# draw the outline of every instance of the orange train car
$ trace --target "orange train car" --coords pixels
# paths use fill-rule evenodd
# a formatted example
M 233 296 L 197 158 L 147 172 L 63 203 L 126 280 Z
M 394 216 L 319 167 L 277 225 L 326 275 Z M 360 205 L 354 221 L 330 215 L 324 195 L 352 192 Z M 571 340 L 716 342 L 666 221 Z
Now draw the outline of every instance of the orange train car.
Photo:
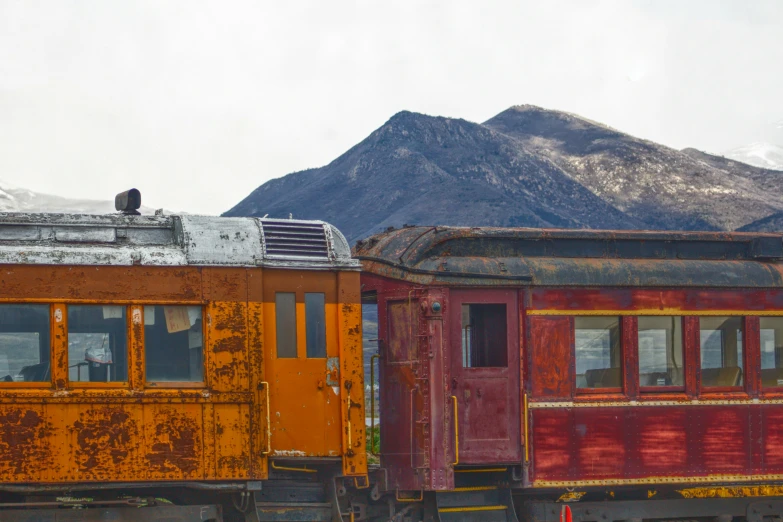
M 359 269 L 341 232 L 326 223 L 314 221 L 186 216 L 0 214 L 0 520 L 49 520 L 64 508 L 97 508 L 80 510 L 78 520 L 103 520 L 109 511 L 119 520 L 341 520 L 339 492 L 367 485 Z

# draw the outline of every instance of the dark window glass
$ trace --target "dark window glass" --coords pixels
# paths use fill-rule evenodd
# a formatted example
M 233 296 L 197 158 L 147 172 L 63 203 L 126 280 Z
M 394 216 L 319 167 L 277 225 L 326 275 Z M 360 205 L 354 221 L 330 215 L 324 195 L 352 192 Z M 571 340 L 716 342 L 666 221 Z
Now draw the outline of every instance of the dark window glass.
M 684 386 L 682 332 L 682 318 L 677 316 L 638 317 L 638 338 L 640 386 Z
M 294 293 L 276 293 L 276 332 L 277 358 L 297 358 L 296 312 L 296 302 Z
M 203 334 L 202 309 L 198 306 L 155 306 L 144 306 L 145 379 L 149 382 L 203 382 Z
M 760 317 L 761 341 L 760 347 L 761 351 L 761 375 L 762 387 L 783 387 L 783 317 Z
M 73 382 L 127 382 L 127 327 L 125 306 L 109 305 L 69 305 L 67 310 L 68 316 L 68 354 L 69 380 Z
M 700 317 L 701 382 L 703 386 L 741 386 L 743 382 L 743 317 Z
M 31 305 L 1 304 L 0 309 L 0 382 L 46 382 L 50 380 L 50 355 L 49 305 Z
M 305 293 L 306 344 L 307 358 L 326 358 L 326 339 L 325 310 L 325 294 L 321 293 Z
M 507 357 L 507 339 L 506 304 L 463 304 L 461 310 L 462 362 L 464 368 L 481 367 L 504 367 L 508 366 Z
M 614 317 L 595 316 L 597 317 L 575 317 L 575 351 L 577 382 L 577 388 L 622 388 L 620 334 L 620 318 Z

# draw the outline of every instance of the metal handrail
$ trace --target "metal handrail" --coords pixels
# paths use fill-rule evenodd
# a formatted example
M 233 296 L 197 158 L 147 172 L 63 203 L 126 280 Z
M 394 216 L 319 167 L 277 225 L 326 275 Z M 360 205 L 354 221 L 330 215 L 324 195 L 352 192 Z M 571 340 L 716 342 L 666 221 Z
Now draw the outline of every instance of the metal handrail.
M 265 381 L 259 382 L 264 386 L 265 390 L 266 400 L 266 439 L 266 451 L 262 451 L 262 455 L 269 455 L 271 452 L 271 426 L 270 413 L 271 407 L 270 402 L 269 383 Z
M 455 450 L 455 462 L 452 464 L 455 466 L 459 464 L 459 450 L 458 427 L 458 402 L 456 396 L 452 395 L 454 422 L 454 428 Z
M 371 357 L 370 365 L 371 383 L 371 423 L 370 446 L 370 450 L 371 454 L 377 456 L 378 454 L 375 445 L 375 440 L 374 436 L 375 430 L 375 385 L 374 360 L 380 358 L 380 354 L 376 354 Z

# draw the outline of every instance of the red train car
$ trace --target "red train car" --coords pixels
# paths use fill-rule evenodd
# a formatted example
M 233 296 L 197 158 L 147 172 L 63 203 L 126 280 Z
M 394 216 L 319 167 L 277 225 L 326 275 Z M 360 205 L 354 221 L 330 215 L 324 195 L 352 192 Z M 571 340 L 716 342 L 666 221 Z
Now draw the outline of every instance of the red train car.
M 380 380 L 380 467 L 376 497 L 385 493 L 414 520 L 436 515 L 442 520 L 558 520 L 565 500 L 577 521 L 717 517 L 721 520 L 765 520 L 783 511 L 783 414 L 783 237 L 771 234 L 587 231 L 482 228 L 406 227 L 360 241 L 353 253 L 363 261 L 363 301 L 377 304 Z

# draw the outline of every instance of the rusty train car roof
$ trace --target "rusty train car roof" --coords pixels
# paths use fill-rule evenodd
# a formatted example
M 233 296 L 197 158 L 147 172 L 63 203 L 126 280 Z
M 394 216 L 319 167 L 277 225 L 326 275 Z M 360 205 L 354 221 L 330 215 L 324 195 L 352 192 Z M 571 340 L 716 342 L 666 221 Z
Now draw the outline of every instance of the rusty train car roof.
M 783 286 L 783 234 L 716 232 L 620 231 L 504 228 L 430 227 L 414 226 L 384 232 L 358 242 L 354 249 L 354 256 L 361 260 L 364 271 L 417 284 L 476 285 L 608 286 L 721 287 L 775 288 Z
M 321 221 L 290 220 L 183 215 L 139 216 L 117 214 L 101 215 L 10 213 L 0 213 L 0 264 L 90 265 L 225 266 L 249 267 L 258 266 L 323 270 L 359 270 L 359 262 L 351 258 L 350 247 L 342 234 L 333 226 Z

